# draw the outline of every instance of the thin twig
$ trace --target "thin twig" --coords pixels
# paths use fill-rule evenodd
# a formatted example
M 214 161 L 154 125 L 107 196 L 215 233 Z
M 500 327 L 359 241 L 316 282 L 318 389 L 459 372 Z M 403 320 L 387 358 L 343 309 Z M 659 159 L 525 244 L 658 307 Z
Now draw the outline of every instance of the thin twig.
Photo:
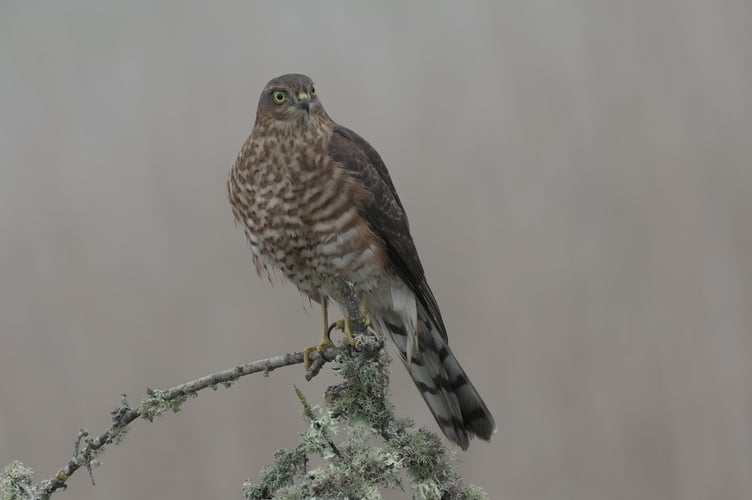
M 216 388 L 221 385 L 228 386 L 233 382 L 244 376 L 261 372 L 266 375 L 275 369 L 303 363 L 303 352 L 294 352 L 241 365 L 163 390 L 147 389 L 148 398 L 143 401 L 141 405 L 135 408 L 130 407 L 123 396 L 121 403 L 112 413 L 113 424 L 102 433 L 90 439 L 84 431 L 79 432 L 74 449 L 74 453 L 65 466 L 53 477 L 41 483 L 36 495 L 30 496 L 30 500 L 48 500 L 52 493 L 60 489 L 65 489 L 67 480 L 81 467 L 90 469 L 92 461 L 109 444 L 120 440 L 130 424 L 140 417 L 151 419 L 166 408 L 176 409 L 187 398 L 206 388 Z M 332 347 L 321 353 L 315 352 L 310 355 L 313 361 L 305 376 L 309 380 L 314 377 L 328 360 L 333 360 L 343 349 L 339 347 Z M 165 405 L 162 409 L 154 410 L 155 401 L 161 402 Z M 171 402 L 178 402 L 174 405 L 167 405 Z
M 92 439 L 84 429 L 80 431 L 76 440 L 73 454 L 66 465 L 58 471 L 54 477 L 43 481 L 33 489 L 35 494 L 28 496 L 29 500 L 48 500 L 52 493 L 60 489 L 65 489 L 67 480 L 81 467 L 87 468 L 93 483 L 92 466 L 97 464 L 96 459 L 108 444 L 119 442 L 127 431 L 130 423 L 139 418 L 150 420 L 167 410 L 177 411 L 182 403 L 188 398 L 207 388 L 215 389 L 221 385 L 228 387 L 235 381 L 244 376 L 261 372 L 265 375 L 278 368 L 303 363 L 303 352 L 295 352 L 241 365 L 163 390 L 146 389 L 148 397 L 137 407 L 131 407 L 123 394 L 121 400 L 121 404 L 112 411 L 112 426 Z M 351 321 L 352 333 L 357 334 L 366 333 L 367 329 L 352 284 L 344 279 L 337 282 L 339 292 L 344 301 Z M 309 380 L 316 376 L 326 362 L 335 358 L 344 348 L 332 347 L 323 352 L 313 351 L 310 358 L 312 362 L 304 377 Z

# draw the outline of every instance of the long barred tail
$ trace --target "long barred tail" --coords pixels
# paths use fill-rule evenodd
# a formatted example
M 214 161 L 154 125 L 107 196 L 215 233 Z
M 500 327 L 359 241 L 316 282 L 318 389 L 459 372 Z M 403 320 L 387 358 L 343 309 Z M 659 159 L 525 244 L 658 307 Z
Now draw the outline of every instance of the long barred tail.
M 447 343 L 422 307 L 418 304 L 417 348 L 412 349 L 412 359 L 408 363 L 408 336 L 400 316 L 394 312 L 381 315 L 376 326 L 387 333 L 396 346 L 402 360 L 415 384 L 446 437 L 464 450 L 468 448 L 470 438 L 476 436 L 486 441 L 490 439 L 495 429 L 495 422 L 489 410 L 450 349 Z

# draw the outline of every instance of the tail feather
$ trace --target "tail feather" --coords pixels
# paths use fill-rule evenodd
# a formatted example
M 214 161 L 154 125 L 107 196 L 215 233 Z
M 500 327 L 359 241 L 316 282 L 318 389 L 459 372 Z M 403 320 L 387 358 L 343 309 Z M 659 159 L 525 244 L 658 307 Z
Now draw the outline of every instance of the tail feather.
M 411 349 L 412 340 L 406 331 L 401 315 L 393 311 L 379 315 L 375 325 L 379 331 L 388 335 L 395 345 L 415 384 L 445 436 L 464 450 L 469 446 L 469 440 L 475 436 L 488 441 L 495 430 L 494 420 L 490 412 L 437 328 L 433 325 L 424 309 L 419 304 L 418 308 L 417 341 L 417 349 Z

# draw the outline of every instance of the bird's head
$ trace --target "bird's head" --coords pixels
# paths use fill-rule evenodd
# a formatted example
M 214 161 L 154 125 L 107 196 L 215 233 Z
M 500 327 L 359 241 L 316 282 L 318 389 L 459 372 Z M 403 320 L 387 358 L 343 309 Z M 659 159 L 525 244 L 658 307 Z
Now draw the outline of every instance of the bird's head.
M 307 125 L 328 118 L 318 98 L 313 82 L 308 76 L 300 74 L 286 74 L 273 79 L 264 88 L 260 97 L 257 110 L 256 122 L 264 121 L 276 127 L 289 129 Z

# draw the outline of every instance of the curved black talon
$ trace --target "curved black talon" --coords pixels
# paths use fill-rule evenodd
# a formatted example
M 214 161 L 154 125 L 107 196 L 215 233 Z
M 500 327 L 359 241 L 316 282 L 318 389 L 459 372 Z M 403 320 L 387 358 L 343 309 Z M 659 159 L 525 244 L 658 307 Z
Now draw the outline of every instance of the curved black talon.
M 332 331 L 337 328 L 338 328 L 338 321 L 335 321 L 330 324 L 328 328 L 328 335 L 331 336 Z

